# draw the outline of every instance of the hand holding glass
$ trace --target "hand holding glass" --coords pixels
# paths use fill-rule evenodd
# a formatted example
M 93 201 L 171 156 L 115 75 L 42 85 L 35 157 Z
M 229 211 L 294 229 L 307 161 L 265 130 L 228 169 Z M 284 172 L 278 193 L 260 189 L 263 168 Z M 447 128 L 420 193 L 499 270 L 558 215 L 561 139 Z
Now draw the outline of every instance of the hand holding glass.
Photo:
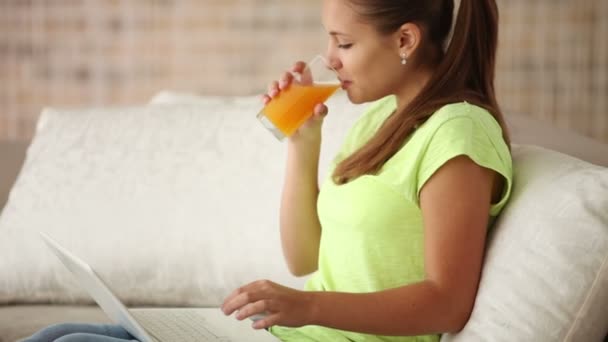
M 314 109 L 316 105 L 325 101 L 340 87 L 340 82 L 335 71 L 328 64 L 322 56 L 318 55 L 309 62 L 301 74 L 294 74 L 292 83 L 285 89 L 281 90 L 277 96 L 273 97 L 257 115 L 257 117 L 267 129 L 268 129 L 280 140 L 290 136 L 305 122 L 312 116 Z

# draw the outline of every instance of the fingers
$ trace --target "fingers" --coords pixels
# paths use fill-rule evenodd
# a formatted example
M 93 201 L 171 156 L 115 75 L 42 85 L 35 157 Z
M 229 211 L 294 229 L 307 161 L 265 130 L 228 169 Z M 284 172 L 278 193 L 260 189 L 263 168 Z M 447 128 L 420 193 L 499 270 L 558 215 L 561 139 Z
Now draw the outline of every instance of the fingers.
M 293 74 L 289 72 L 285 72 L 282 76 L 279 81 L 279 89 L 282 90 L 283 90 L 289 87 L 294 78 Z
M 275 314 L 268 315 L 261 319 L 256 321 L 251 326 L 255 329 L 266 329 L 275 325 L 279 325 L 280 318 L 280 314 L 279 313 L 275 313 Z
M 328 108 L 324 104 L 320 103 L 316 105 L 313 112 L 313 118 L 317 120 L 321 120 L 326 116 L 328 112 Z
M 308 295 L 301 291 L 294 290 L 267 280 L 259 280 L 244 286 L 234 291 L 224 302 L 221 309 L 227 316 L 235 312 L 235 319 L 242 320 L 249 318 L 253 321 L 252 326 L 255 329 L 264 329 L 275 325 L 296 326 L 308 325 L 311 321 L 310 316 L 311 308 L 309 303 L 313 302 Z
M 305 62 L 299 61 L 294 64 L 294 65 L 291 70 L 298 75 L 298 79 L 297 80 L 300 84 L 305 85 L 312 85 L 313 82 L 312 75 Z
M 300 73 L 300 74 L 304 71 L 306 67 L 306 63 L 302 61 L 297 61 L 292 67 L 291 71 L 296 73 Z
M 222 305 L 222 310 L 227 316 L 247 305 L 248 304 L 257 302 L 265 298 L 271 290 L 272 285 L 270 281 L 263 280 L 259 280 L 239 288 L 234 291 L 227 297 Z
M 263 94 L 261 97 L 261 101 L 262 101 L 264 105 L 268 104 L 268 101 L 269 103 L 271 99 L 267 94 Z
M 276 81 L 274 81 L 270 83 L 268 87 L 267 94 L 270 98 L 274 98 L 280 91 L 278 85 L 279 83 Z
M 249 303 L 257 301 L 253 297 L 250 292 L 243 290 L 243 288 L 239 288 L 232 294 L 226 299 L 222 306 L 222 310 L 226 315 L 230 315 L 241 308 Z
M 238 320 L 242 320 L 247 318 L 251 318 L 257 321 L 257 320 L 265 318 L 268 313 L 271 309 L 270 300 L 259 300 L 259 301 L 248 304 L 239 309 L 235 316 Z M 255 318 L 251 316 L 256 316 Z
M 271 100 L 279 95 L 282 90 L 286 90 L 290 86 L 294 79 L 294 75 L 291 71 L 287 71 L 282 74 L 278 81 L 274 81 L 269 84 L 267 91 L 267 93 L 261 96 L 261 101 L 266 105 Z M 296 66 L 293 67 L 296 68 Z

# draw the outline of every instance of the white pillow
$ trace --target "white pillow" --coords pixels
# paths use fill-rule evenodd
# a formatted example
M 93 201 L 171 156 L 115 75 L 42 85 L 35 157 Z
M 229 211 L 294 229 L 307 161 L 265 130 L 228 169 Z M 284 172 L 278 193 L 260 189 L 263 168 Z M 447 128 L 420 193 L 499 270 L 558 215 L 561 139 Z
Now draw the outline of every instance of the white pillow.
M 512 141 L 518 144 L 533 145 L 541 146 L 552 150 L 561 152 L 600 166 L 608 166 L 608 145 L 599 141 L 582 135 L 574 131 L 554 126 L 549 122 L 545 122 L 528 116 L 513 113 L 509 113 L 505 116 L 510 132 Z
M 608 329 L 608 170 L 557 152 L 530 146 L 513 146 L 514 186 L 511 199 L 498 219 L 490 237 L 479 290 L 472 316 L 462 331 L 457 334 L 445 334 L 441 342 L 476 341 L 601 341 Z
M 27 158 L 0 219 L 0 304 L 52 302 L 61 303 L 79 303 L 91 301 L 58 260 L 42 243 L 38 232 L 43 231 L 91 264 L 124 301 L 130 304 L 147 305 L 218 305 L 231 290 L 250 281 L 265 277 L 300 289 L 305 279 L 296 279 L 287 272 L 280 247 L 278 224 L 280 195 L 284 170 L 285 144 L 279 142 L 254 117 L 261 106 L 258 97 L 231 98 L 202 98 L 195 104 L 159 104 L 142 107 L 70 110 L 46 109 L 41 116 L 35 137 L 28 151 Z M 328 145 L 336 146 L 350 124 L 342 122 L 342 130 L 328 135 Z M 337 103 L 353 110 L 343 96 Z M 333 151 L 325 151 L 323 159 L 326 164 Z M 349 119 L 357 119 L 354 112 Z
M 342 143 L 348 130 L 354 123 L 360 114 L 364 112 L 368 104 L 361 104 L 355 105 L 350 102 L 345 92 L 338 90 L 339 91 L 329 98 L 326 102 L 328 109 L 328 116 L 324 119 L 323 128 L 324 131 L 322 149 L 319 166 L 319 180 L 322 182 L 327 175 L 327 168 L 341 146 Z M 253 108 L 256 112 L 262 108 L 261 100 L 261 96 L 242 96 L 238 97 L 216 96 L 204 96 L 193 93 L 168 90 L 162 90 L 153 96 L 149 103 L 150 105 L 165 104 L 185 104 L 211 106 L 217 105 L 228 106 L 238 106 L 250 110 Z
M 162 90 L 156 94 L 150 99 L 149 104 L 199 104 L 208 105 L 214 103 L 214 104 L 241 103 L 250 103 L 252 110 L 256 106 L 260 107 L 260 101 L 259 97 L 253 96 L 230 97 L 228 96 L 203 96 L 193 93 L 173 91 L 171 90 Z
M 193 305 L 217 305 L 227 293 L 243 283 L 260 278 L 276 279 L 300 287 L 302 281 L 290 277 L 285 268 L 277 232 L 278 207 L 283 167 L 283 146 L 255 122 L 250 108 L 217 105 L 211 106 L 174 105 L 126 108 L 75 110 L 45 109 L 22 171 L 12 191 L 0 221 L 0 303 L 22 302 L 84 302 L 88 298 L 60 263 L 41 242 L 37 232 L 44 231 L 91 264 L 121 298 L 132 304 Z

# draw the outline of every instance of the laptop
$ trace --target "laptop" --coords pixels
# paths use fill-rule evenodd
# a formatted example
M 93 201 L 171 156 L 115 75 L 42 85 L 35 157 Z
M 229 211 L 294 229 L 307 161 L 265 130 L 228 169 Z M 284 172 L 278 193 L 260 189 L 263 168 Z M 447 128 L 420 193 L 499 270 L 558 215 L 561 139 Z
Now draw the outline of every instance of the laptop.
M 48 246 L 71 272 L 77 280 L 115 324 L 120 325 L 141 342 L 169 342 L 214 341 L 226 342 L 230 341 L 275 342 L 280 340 L 265 330 L 256 330 L 251 327 L 252 320 L 246 320 L 240 321 L 233 317 L 228 317 L 218 308 L 151 308 L 129 309 L 118 299 L 104 282 L 89 265 L 61 246 L 49 236 L 41 232 L 41 236 Z

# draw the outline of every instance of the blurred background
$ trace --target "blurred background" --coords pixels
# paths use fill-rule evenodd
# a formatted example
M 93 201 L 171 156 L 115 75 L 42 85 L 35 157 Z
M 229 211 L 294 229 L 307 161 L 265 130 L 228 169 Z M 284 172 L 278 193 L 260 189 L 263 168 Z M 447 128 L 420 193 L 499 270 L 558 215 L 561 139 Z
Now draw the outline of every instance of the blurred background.
M 262 93 L 268 82 L 298 59 L 305 60 L 325 49 L 327 36 L 322 27 L 320 17 L 320 0 L 0 0 L 0 140 L 31 140 L 39 113 L 43 107 L 109 106 L 143 104 L 162 89 L 214 95 L 249 95 Z M 608 0 L 498 0 L 501 18 L 496 85 L 500 103 L 505 113 L 520 113 L 604 142 L 608 142 Z

